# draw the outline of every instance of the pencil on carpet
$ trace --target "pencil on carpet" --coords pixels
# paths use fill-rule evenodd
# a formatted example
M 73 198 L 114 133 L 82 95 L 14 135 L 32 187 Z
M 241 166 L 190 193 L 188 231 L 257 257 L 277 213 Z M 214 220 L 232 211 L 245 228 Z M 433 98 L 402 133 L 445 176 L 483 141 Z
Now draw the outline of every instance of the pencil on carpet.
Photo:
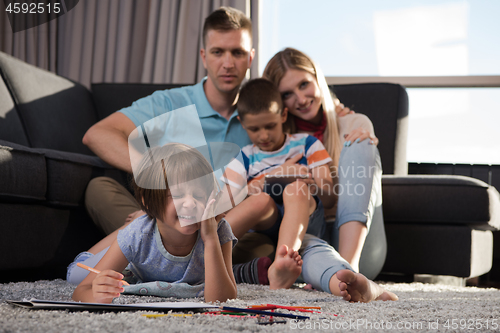
M 88 266 L 81 263 L 77 263 L 77 266 L 81 268 L 85 269 L 96 274 L 98 274 L 101 272 L 98 270 Z M 124 285 L 129 286 L 130 284 L 123 280 L 120 281 L 122 281 Z

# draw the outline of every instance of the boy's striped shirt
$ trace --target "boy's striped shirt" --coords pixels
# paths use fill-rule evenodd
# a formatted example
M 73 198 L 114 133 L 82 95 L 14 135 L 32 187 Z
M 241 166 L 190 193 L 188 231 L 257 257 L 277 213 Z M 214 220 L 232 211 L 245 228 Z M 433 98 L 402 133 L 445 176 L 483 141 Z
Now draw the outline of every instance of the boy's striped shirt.
M 242 148 L 242 153 L 244 166 L 238 160 L 234 160 L 228 166 L 226 170 L 226 174 L 230 184 L 233 186 L 240 187 L 235 183 L 240 183 L 242 175 L 249 182 L 255 179 L 259 179 L 263 177 L 275 168 L 283 164 L 290 158 L 298 154 L 303 152 L 304 156 L 298 161 L 299 164 L 306 165 L 310 169 L 326 164 L 332 161 L 325 148 L 321 142 L 313 136 L 301 133 L 295 134 L 286 134 L 286 139 L 284 144 L 279 150 L 271 152 L 266 152 L 261 150 L 254 144 L 248 145 Z

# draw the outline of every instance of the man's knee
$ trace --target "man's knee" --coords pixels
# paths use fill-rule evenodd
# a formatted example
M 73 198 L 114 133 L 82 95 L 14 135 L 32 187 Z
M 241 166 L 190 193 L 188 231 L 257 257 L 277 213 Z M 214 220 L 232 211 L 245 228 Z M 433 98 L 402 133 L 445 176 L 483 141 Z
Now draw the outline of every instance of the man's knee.
M 106 188 L 106 183 L 107 185 L 109 177 L 96 177 L 91 180 L 87 186 L 85 194 L 85 205 L 87 209 L 93 207 L 95 203 L 98 203 L 103 193 L 103 188 Z
M 87 192 L 97 193 L 97 192 L 103 188 L 113 188 L 124 187 L 120 183 L 113 179 L 108 177 L 100 176 L 102 177 L 96 177 L 92 179 L 89 183 L 87 187 Z
M 88 185 L 85 195 L 85 206 L 94 223 L 100 227 L 107 235 L 124 224 L 128 215 L 140 209 L 139 205 L 132 195 L 128 191 L 125 187 L 113 179 L 106 177 L 98 177 L 91 180 Z

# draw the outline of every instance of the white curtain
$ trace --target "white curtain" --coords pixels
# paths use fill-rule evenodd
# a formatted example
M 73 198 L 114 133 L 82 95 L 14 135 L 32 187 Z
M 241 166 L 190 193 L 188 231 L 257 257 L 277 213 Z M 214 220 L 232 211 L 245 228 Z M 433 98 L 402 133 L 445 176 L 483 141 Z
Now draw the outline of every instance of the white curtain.
M 205 17 L 221 6 L 229 6 L 239 9 L 252 18 L 254 26 L 254 46 L 258 45 L 258 0 L 80 0 L 76 6 L 64 15 L 40 26 L 13 33 L 5 14 L 0 16 L 0 28 L 3 32 L 0 36 L 0 50 L 39 67 L 49 70 L 83 84 L 89 87 L 91 83 L 105 82 L 158 83 L 183 83 L 192 84 L 198 82 L 206 73 L 201 60 L 199 51 L 202 46 L 202 30 Z M 252 66 L 251 77 L 257 76 L 257 61 Z

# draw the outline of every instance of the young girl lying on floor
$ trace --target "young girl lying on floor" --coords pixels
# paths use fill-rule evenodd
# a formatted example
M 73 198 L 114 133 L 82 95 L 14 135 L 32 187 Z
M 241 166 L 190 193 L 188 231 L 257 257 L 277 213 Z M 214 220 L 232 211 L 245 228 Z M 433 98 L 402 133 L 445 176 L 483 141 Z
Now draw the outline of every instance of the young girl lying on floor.
M 72 297 L 75 301 L 109 303 L 124 291 L 124 284 L 122 271 L 126 268 L 132 272 L 134 279 L 142 282 L 161 281 L 170 283 L 168 287 L 182 297 L 204 296 L 206 302 L 223 301 L 236 297 L 237 291 L 232 269 L 232 248 L 235 238 L 228 223 L 219 217 L 214 217 L 216 181 L 209 163 L 197 150 L 182 144 L 172 143 L 159 148 L 153 148 L 150 155 L 144 157 L 135 176 L 133 184 L 136 197 L 142 208 L 147 214 L 109 235 L 89 250 L 80 254 L 68 268 L 67 280 L 77 285 Z M 89 273 L 76 266 L 77 261 L 101 271 L 99 274 Z

